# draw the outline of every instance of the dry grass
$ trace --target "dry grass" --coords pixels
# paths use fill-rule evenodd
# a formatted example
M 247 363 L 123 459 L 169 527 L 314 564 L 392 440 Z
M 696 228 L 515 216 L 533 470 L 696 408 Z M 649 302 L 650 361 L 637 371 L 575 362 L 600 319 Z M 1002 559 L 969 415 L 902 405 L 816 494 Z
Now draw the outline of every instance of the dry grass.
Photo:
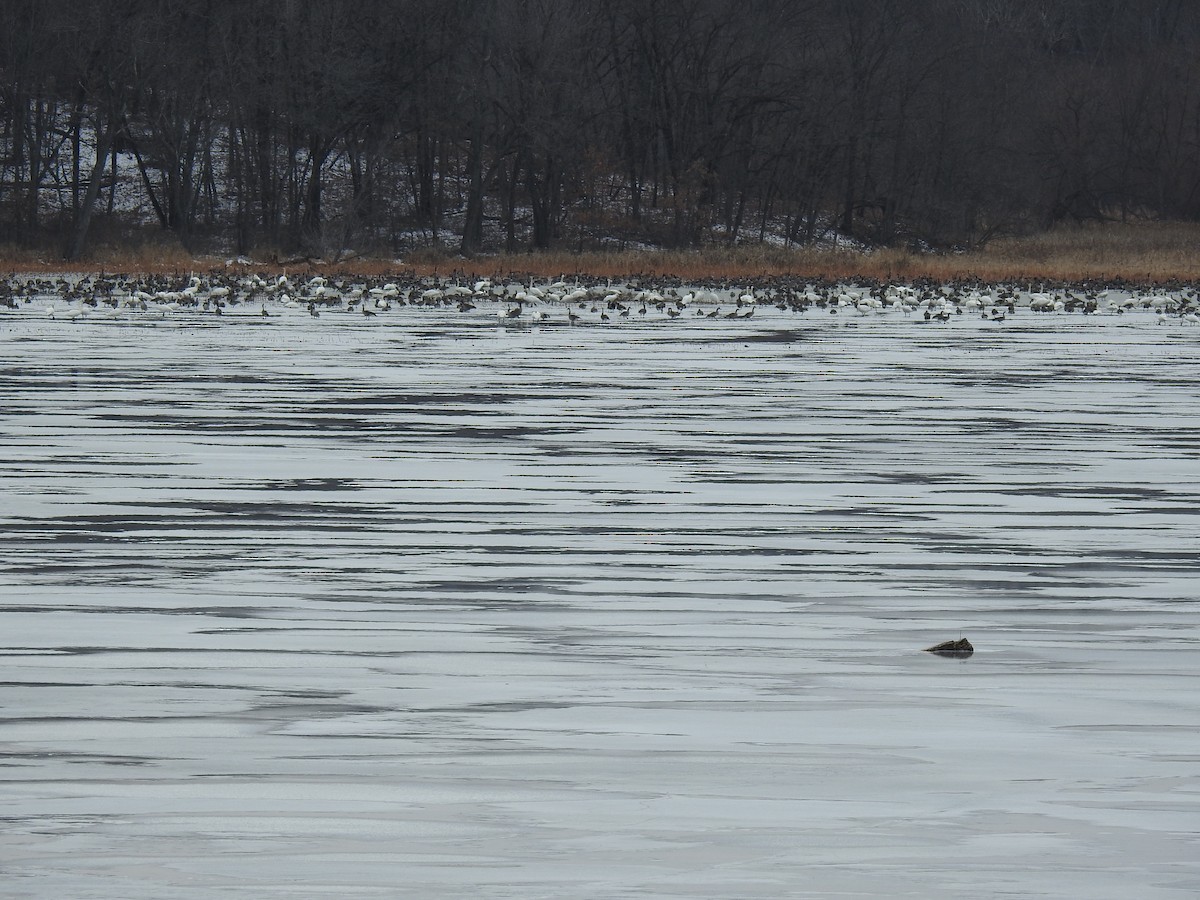
M 176 241 L 167 239 L 157 232 L 154 237 L 131 240 L 108 240 L 96 241 L 85 259 L 75 262 L 65 262 L 60 255 L 61 248 L 53 247 L 25 248 L 0 244 L 0 270 L 25 273 L 102 272 L 144 273 L 153 274 L 209 270 L 223 266 L 224 260 L 192 256 Z
M 974 252 L 947 254 L 916 253 L 892 248 L 865 253 L 851 250 L 785 249 L 759 246 L 706 248 L 698 251 L 590 252 L 586 253 L 550 252 L 464 258 L 433 250 L 414 253 L 402 264 L 387 260 L 357 258 L 332 264 L 306 260 L 262 260 L 251 267 L 299 274 L 334 271 L 362 276 L 425 275 L 476 277 L 570 277 L 575 275 L 617 279 L 632 276 L 719 280 L 789 276 L 907 281 L 925 276 L 936 280 L 1039 281 L 1124 280 L 1141 283 L 1200 280 L 1200 223 L 1139 223 L 1064 227 L 1032 236 L 997 240 Z M 83 263 L 66 264 L 50 255 L 0 246 L 0 268 L 26 272 L 98 271 L 137 273 L 183 273 L 226 269 L 224 258 L 190 256 L 176 244 L 162 241 L 143 241 L 135 245 L 100 245 Z
M 699 251 L 590 252 L 581 254 L 554 252 L 468 259 L 430 255 L 409 258 L 407 270 L 420 274 L 479 276 L 523 274 L 544 277 L 583 275 L 617 278 L 638 275 L 725 280 L 750 277 L 793 276 L 907 281 L 925 276 L 936 280 L 1041 281 L 1123 280 L 1153 283 L 1200 280 L 1200 223 L 1112 223 L 1064 227 L 1027 237 L 999 239 L 973 252 L 938 254 L 887 248 L 865 253 L 848 249 L 786 249 L 760 246 L 714 247 Z M 366 274 L 396 272 L 395 264 L 362 262 L 353 268 Z
M 1121 278 L 1138 282 L 1194 281 L 1200 278 L 1200 223 L 1135 223 L 1063 227 L 1034 236 L 997 241 L 978 253 L 966 258 L 977 268 L 980 276 L 995 280 L 998 273 L 1012 273 L 1065 281 Z

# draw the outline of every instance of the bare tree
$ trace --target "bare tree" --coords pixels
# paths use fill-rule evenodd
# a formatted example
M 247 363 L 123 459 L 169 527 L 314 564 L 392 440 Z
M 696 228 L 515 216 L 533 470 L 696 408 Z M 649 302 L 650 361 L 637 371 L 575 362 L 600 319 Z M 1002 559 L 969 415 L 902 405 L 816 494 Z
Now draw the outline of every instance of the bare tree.
M 0 233 L 12 240 L 54 239 L 74 259 L 85 252 L 94 219 L 129 217 L 117 190 L 139 189 L 160 225 L 188 247 L 335 254 L 351 244 L 406 246 L 416 233 L 469 254 L 496 246 L 495 222 L 508 249 L 586 243 L 612 233 L 676 245 L 764 237 L 778 226 L 788 241 L 814 240 L 828 223 L 868 241 L 979 242 L 1000 231 L 1070 219 L 1141 215 L 1200 218 L 1200 79 L 1192 62 L 1200 46 L 1200 5 L 1181 0 L 584 0 L 570 5 L 542 0 L 235 0 L 65 0 L 56 4 L 12 0 L 0 38 Z

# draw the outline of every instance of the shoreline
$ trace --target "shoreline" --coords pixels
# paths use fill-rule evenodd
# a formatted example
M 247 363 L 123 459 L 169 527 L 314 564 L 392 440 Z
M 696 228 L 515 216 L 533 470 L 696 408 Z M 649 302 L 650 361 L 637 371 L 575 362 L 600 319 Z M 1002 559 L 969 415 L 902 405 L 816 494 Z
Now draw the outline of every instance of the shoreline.
M 43 252 L 0 249 L 0 269 L 13 277 L 62 274 L 125 276 L 211 275 L 263 272 L 355 278 L 503 278 L 517 281 L 529 279 L 656 279 L 704 283 L 796 278 L 812 282 L 1013 284 L 1049 287 L 1095 284 L 1153 287 L 1200 284 L 1200 224 L 1175 222 L 1076 226 L 1030 236 L 998 239 L 979 249 L 956 252 L 923 252 L 894 248 L 783 248 L 764 245 L 714 245 L 692 250 L 546 251 L 461 257 L 439 247 L 423 247 L 396 258 L 350 254 L 339 259 L 273 254 L 248 257 L 189 255 L 180 246 L 158 242 L 97 248 L 86 260 L 68 263 Z

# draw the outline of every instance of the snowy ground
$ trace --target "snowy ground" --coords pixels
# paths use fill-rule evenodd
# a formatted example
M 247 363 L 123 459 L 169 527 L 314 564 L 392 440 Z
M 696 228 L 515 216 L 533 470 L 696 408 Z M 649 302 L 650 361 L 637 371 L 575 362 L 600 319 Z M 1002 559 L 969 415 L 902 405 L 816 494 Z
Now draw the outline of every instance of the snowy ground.
M 584 328 L 497 324 L 494 310 L 400 309 L 377 317 L 270 307 L 272 318 L 133 309 L 105 321 L 51 319 L 31 304 L 0 314 L 0 660 L 0 874 L 5 898 L 351 897 L 626 898 L 939 897 L 1182 898 L 1200 895 L 1200 406 L 1200 330 L 1146 311 L 1090 317 L 1016 312 L 1000 322 L 757 310 L 754 319 L 652 318 Z M 978 649 L 968 661 L 937 659 L 920 648 L 964 634 Z

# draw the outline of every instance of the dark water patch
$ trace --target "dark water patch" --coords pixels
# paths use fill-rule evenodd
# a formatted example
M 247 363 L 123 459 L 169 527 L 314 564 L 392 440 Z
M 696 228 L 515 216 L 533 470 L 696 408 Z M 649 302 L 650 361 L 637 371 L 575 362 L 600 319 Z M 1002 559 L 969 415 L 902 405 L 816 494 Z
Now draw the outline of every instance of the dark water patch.
M 292 721 L 391 712 L 391 708 L 365 704 L 297 702 L 293 703 L 267 703 L 257 704 L 244 711 L 219 715 L 215 718 L 242 720 L 246 719 L 275 721 L 286 720 Z
M 425 412 L 425 407 L 448 407 L 458 409 L 479 407 L 482 412 L 492 411 L 496 414 L 503 414 L 502 410 L 494 410 L 498 406 L 539 400 L 544 396 L 540 394 L 514 390 L 501 392 L 435 392 L 419 394 L 415 393 L 359 393 L 320 398 L 314 398 L 314 403 L 332 406 L 365 406 L 395 409 L 420 409 Z
M 1197 554 L 1194 549 L 1188 548 L 1177 550 L 1156 550 L 1133 547 L 1118 547 L 1106 550 L 1091 550 L 1085 551 L 1085 555 L 1103 559 L 1138 560 L 1144 560 L 1150 562 L 1168 562 L 1184 564 L 1196 564 Z
M 303 478 L 272 480 L 250 485 L 253 489 L 276 490 L 323 491 L 353 491 L 362 489 L 363 485 L 355 479 L 330 477 L 328 478 Z
M 0 714 L 0 724 L 9 725 L 86 723 L 93 722 L 138 723 L 178 722 L 187 721 L 203 721 L 207 716 L 187 715 L 141 715 L 129 716 L 85 715 L 23 716 L 6 717 Z M 132 652 L 128 648 L 111 648 L 102 652 Z
M 310 522 L 316 525 L 329 524 L 328 519 L 344 519 L 348 521 L 368 520 L 378 522 L 388 521 L 393 508 L 385 503 L 374 504 L 352 503 L 341 501 L 310 502 L 267 500 L 259 502 L 246 501 L 193 500 L 189 501 L 167 501 L 156 506 L 167 508 L 181 508 L 233 519 L 246 519 L 266 521 L 292 520 Z M 178 524 L 196 525 L 194 518 L 184 516 L 173 519 Z M 228 527 L 218 521 L 214 527 Z
M 82 604 L 65 605 L 59 604 L 37 603 L 39 604 L 0 606 L 0 613 L 47 613 L 79 615 L 137 615 L 196 616 L 241 619 L 258 619 L 267 613 L 261 608 L 235 606 L 167 607 L 148 604 L 141 606 L 123 606 L 107 604 L 96 605 Z
M 70 471 L 62 471 L 60 467 L 71 465 L 116 466 L 133 469 L 150 468 L 179 465 L 179 461 L 165 456 L 161 457 L 152 455 L 148 457 L 136 455 L 132 451 L 128 453 L 110 452 L 100 452 L 83 456 L 61 455 L 55 454 L 52 459 L 41 460 L 38 472 L 30 472 L 26 464 L 0 463 L 0 467 L 8 468 L 12 477 L 23 477 L 27 478 L 40 477 L 45 470 L 53 469 L 54 474 L 87 476 L 94 475 L 100 470 L 95 468 Z M 23 445 L 23 450 L 36 449 L 38 445 Z M 152 473 L 141 477 L 155 477 Z M 165 474 L 161 478 L 173 477 Z M 46 449 L 50 449 L 49 445 L 44 445 Z
M 248 522 L 295 526 L 321 531 L 343 531 L 348 529 L 389 524 L 393 519 L 387 506 L 345 506 L 329 504 L 258 504 L 215 501 L 171 504 L 162 504 L 194 510 L 195 516 L 70 516 L 49 518 L 38 521 L 10 521 L 4 524 L 11 535 L 40 536 L 59 542 L 105 542 L 117 537 L 151 542 L 179 536 L 180 531 L 207 533 L 244 530 Z
M 218 652 L 233 664 L 253 666 L 254 659 L 258 657 L 300 658 L 369 659 L 385 659 L 434 656 L 525 657 L 528 653 L 523 649 L 421 649 L 340 649 L 336 647 L 302 648 L 264 646 L 250 647 L 223 647 L 218 649 L 171 646 L 124 646 L 116 644 L 109 646 L 63 646 L 47 651 L 43 648 L 8 648 L 19 650 L 37 650 L 39 655 L 54 656 L 87 657 L 109 655 L 124 655 L 154 657 L 164 656 L 173 659 L 172 665 L 155 668 L 178 669 L 187 658 L 194 657 L 205 659 Z M 111 717 L 111 721 L 203 720 L 204 717 L 180 716 Z M 32 717 L 30 721 L 85 721 L 93 717 Z M 14 722 L 25 720 L 0 717 L 0 722 Z M 336 629 L 327 633 L 336 635 Z
M 883 471 L 866 468 L 848 468 L 843 461 L 841 471 L 853 475 L 856 482 L 887 484 L 898 485 L 929 486 L 949 484 L 962 485 L 964 477 L 960 474 L 948 472 L 896 471 Z M 782 484 L 826 484 L 835 483 L 829 478 L 821 479 L 803 479 L 780 483 Z
M 819 334 L 819 329 L 772 329 L 770 330 L 759 330 L 746 333 L 716 332 L 687 335 L 687 342 L 696 346 L 729 344 L 758 345 L 788 344 L 813 341 Z
M 1143 734 L 1150 733 L 1168 733 L 1180 730 L 1194 731 L 1195 726 L 1190 723 L 1165 723 L 1151 724 L 1141 722 L 1133 723 L 1075 724 L 1053 726 L 1057 730 L 1081 731 L 1090 732 L 1134 732 Z M 1184 808 L 1191 810 L 1191 806 L 1180 806 Z
M 137 560 L 129 559 L 113 563 L 91 560 L 80 560 L 73 564 L 68 564 L 57 562 L 43 562 L 27 565 L 7 565 L 3 570 L 13 575 L 73 575 L 81 578 L 81 584 L 86 585 L 107 582 L 107 577 L 120 573 L 150 573 L 168 570 L 172 568 L 170 561 Z
M 537 710 L 575 709 L 605 706 L 601 703 L 563 702 L 544 700 L 543 701 L 476 703 L 467 703 L 457 706 L 431 707 L 422 707 L 419 711 L 423 714 L 483 714 L 523 712 Z
M 293 412 L 270 417 L 252 416 L 196 417 L 159 412 L 150 414 L 130 413 L 102 413 L 95 416 L 97 420 L 124 424 L 138 427 L 161 428 L 176 432 L 195 433 L 250 434 L 261 438 L 299 433 L 350 436 L 403 434 L 406 438 L 429 437 L 444 437 L 468 441 L 485 440 L 501 441 L 577 433 L 581 428 L 568 425 L 515 425 L 503 426 L 475 424 L 401 421 L 389 419 L 372 419 L 347 416 L 318 416 Z M 499 411 L 485 414 L 499 416 Z
M 119 756 L 81 752 L 40 750 L 41 751 L 0 751 L 0 761 L 7 760 L 27 761 L 31 763 L 38 763 L 50 761 L 72 764 L 93 764 L 119 766 L 145 766 L 160 763 L 161 759 L 154 757 L 128 756 Z
M 324 518 L 385 520 L 391 509 L 385 504 L 354 504 L 339 502 L 264 501 L 260 502 L 205 500 L 169 501 L 157 505 L 166 508 L 187 508 L 203 513 L 262 521 L 297 520 L 311 520 L 315 524 L 322 524 Z M 192 524 L 191 519 L 185 519 L 188 523 Z
M 795 526 L 786 523 L 774 526 L 757 525 L 749 526 L 719 521 L 709 525 L 681 524 L 673 523 L 668 526 L 656 527 L 651 524 L 622 525 L 616 524 L 595 525 L 548 522 L 542 525 L 507 526 L 503 525 L 490 525 L 485 533 L 492 536 L 537 537 L 556 537 L 565 535 L 583 537 L 642 537 L 663 547 L 662 542 L 685 537 L 753 539 L 794 535 L 801 533 L 813 536 L 835 536 L 840 538 L 850 535 L 857 537 L 869 532 L 856 530 L 842 530 L 834 533 L 827 526 L 811 525 L 799 533 Z M 576 545 L 544 548 L 548 552 L 563 554 L 582 552 Z M 588 541 L 590 549 L 595 552 L 606 552 L 607 548 L 594 546 L 594 542 Z M 673 549 L 682 556 L 688 555 L 688 548 L 680 547 Z M 802 548 L 789 548 L 789 552 L 801 554 L 807 552 Z M 521 546 L 522 552 L 535 552 L 538 548 Z M 875 535 L 881 539 L 886 536 Z
M 467 597 L 481 593 L 521 593 L 542 592 L 554 589 L 567 589 L 576 583 L 577 579 L 559 576 L 527 577 L 514 577 L 491 578 L 482 576 L 471 580 L 426 580 L 410 586 L 424 592 L 441 592 L 449 596 L 461 595 Z
M 996 484 L 988 487 L 988 493 L 1022 496 L 1027 495 L 1049 497 L 1076 497 L 1106 499 L 1144 500 L 1145 499 L 1170 500 L 1178 498 L 1177 492 L 1161 488 L 1152 488 L 1126 484 L 1110 485 L 1100 484 L 1078 485 L 1046 484 L 1011 486 L 1013 485 Z

